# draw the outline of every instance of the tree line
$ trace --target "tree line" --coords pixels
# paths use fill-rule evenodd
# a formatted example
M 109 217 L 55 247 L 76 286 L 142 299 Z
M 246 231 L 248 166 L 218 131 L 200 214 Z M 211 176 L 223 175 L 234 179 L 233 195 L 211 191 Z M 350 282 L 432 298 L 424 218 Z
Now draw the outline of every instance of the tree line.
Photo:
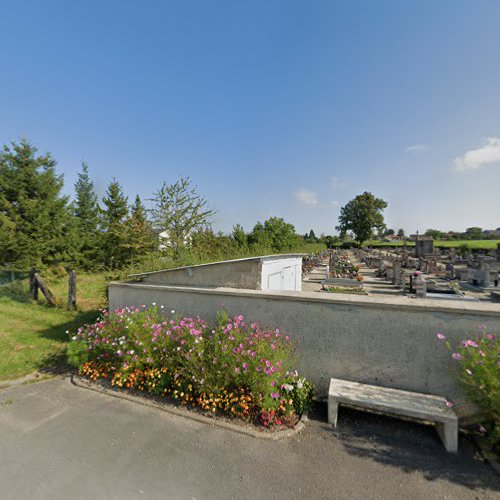
M 99 200 L 87 165 L 83 163 L 74 188 L 74 200 L 63 194 L 64 179 L 56 170 L 56 162 L 50 153 L 40 154 L 37 149 L 26 140 L 4 145 L 0 155 L 0 265 L 21 269 L 33 267 L 58 266 L 88 270 L 117 270 L 142 262 L 152 265 L 162 259 L 181 265 L 209 260 L 290 251 L 304 243 L 304 239 L 296 234 L 295 227 L 281 218 L 271 217 L 263 223 L 258 222 L 248 234 L 239 223 L 235 225 L 231 234 L 215 233 L 210 225 L 215 212 L 193 186 L 189 178 L 181 178 L 173 184 L 164 183 L 148 200 L 152 206 L 148 210 L 138 195 L 130 202 L 118 180 L 114 179 L 110 182 L 103 197 Z

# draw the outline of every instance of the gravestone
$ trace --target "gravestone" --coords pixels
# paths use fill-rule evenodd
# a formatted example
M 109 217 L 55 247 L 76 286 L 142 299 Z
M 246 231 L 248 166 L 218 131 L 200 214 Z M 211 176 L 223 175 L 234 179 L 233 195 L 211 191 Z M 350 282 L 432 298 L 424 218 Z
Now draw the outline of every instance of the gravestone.
M 415 242 L 415 254 L 417 257 L 429 255 L 434 253 L 434 242 L 433 238 L 425 237 L 417 237 L 417 239 Z
M 469 268 L 468 273 L 468 283 L 474 286 L 485 288 L 490 287 L 490 272 L 489 265 L 485 264 L 482 269 L 477 269 Z
M 399 281 L 400 281 L 401 267 L 399 262 L 393 262 L 392 271 L 392 284 L 394 285 L 398 285 Z
M 455 267 L 453 263 L 451 262 L 450 262 L 446 264 L 446 274 L 447 278 L 452 279 L 456 278 L 455 277 Z
M 402 272 L 401 270 L 400 275 L 398 282 L 397 281 L 396 286 L 400 289 L 404 290 L 405 289 L 406 281 L 406 274 L 403 270 Z
M 427 294 L 427 284 L 425 278 L 420 273 L 417 278 L 415 284 L 416 293 L 416 297 L 423 298 L 425 298 Z

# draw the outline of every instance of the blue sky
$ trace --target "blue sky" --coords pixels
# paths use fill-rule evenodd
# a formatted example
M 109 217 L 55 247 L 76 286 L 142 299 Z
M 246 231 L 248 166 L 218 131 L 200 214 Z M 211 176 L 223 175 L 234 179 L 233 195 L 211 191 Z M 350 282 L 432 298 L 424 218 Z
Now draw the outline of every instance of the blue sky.
M 147 199 L 164 181 L 173 182 L 181 175 L 189 176 L 218 212 L 213 225 L 226 231 L 239 222 L 249 231 L 256 221 L 275 215 L 294 223 L 298 231 L 333 232 L 340 206 L 366 189 L 388 201 L 387 225 L 411 232 L 430 228 L 462 230 L 475 224 L 487 228 L 500 227 L 500 2 L 496 0 L 292 1 L 88 1 L 84 2 L 1 0 L 2 24 L 0 40 L 0 143 L 27 137 L 42 150 L 52 152 L 64 174 L 67 193 L 71 193 L 82 159 L 87 162 L 100 194 L 115 175 L 131 199 L 136 193 Z

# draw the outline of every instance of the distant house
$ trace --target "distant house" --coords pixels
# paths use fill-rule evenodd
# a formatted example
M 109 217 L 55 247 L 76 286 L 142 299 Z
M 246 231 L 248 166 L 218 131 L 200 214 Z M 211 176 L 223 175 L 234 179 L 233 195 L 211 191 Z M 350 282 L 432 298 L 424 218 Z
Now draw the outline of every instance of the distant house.
M 159 250 L 163 250 L 172 247 L 172 244 L 170 236 L 168 230 L 163 230 L 159 232 L 158 231 L 159 245 Z M 188 234 L 184 239 L 183 243 L 186 245 L 190 244 L 192 242 L 192 238 L 191 234 Z
M 388 235 L 384 236 L 384 241 L 394 242 L 399 241 L 397 242 L 402 241 L 402 238 L 400 236 L 391 234 L 392 235 Z

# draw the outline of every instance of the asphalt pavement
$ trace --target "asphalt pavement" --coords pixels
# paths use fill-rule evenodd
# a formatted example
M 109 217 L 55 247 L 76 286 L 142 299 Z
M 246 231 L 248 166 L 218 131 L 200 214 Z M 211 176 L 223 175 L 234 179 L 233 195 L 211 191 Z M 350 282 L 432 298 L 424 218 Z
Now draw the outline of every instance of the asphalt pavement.
M 395 499 L 500 499 L 500 476 L 490 467 L 477 458 L 471 444 L 462 437 L 458 456 L 446 453 L 432 427 L 340 408 L 339 427 L 336 431 L 326 423 L 326 408 L 319 404 L 301 434 L 278 441 L 263 440 L 163 412 L 156 409 L 76 387 L 65 377 L 51 380 L 0 390 L 0 496 L 1 500 L 154 499 Z

